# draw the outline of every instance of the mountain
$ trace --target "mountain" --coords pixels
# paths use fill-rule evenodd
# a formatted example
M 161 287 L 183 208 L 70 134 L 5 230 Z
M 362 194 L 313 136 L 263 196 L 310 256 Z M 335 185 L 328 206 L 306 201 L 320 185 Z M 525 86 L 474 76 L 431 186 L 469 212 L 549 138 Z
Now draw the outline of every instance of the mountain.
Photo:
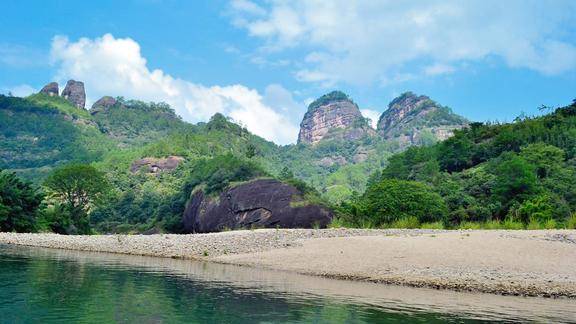
M 162 103 L 147 103 L 136 100 L 127 100 L 105 96 L 95 102 L 90 110 L 91 117 L 97 124 L 102 133 L 119 142 L 121 146 L 126 147 L 132 145 L 140 145 L 148 143 L 164 138 L 168 135 L 175 132 L 182 131 L 192 126 L 180 118 L 169 105 Z
M 92 120 L 89 113 L 85 110 L 76 108 L 68 101 L 62 97 L 41 93 L 24 98 L 0 96 L 0 169 L 11 169 L 17 171 L 29 179 L 36 180 L 43 177 L 54 166 L 72 161 L 85 162 L 92 162 L 100 159 L 108 152 L 114 149 L 116 144 L 99 131 L 98 125 Z
M 23 177 L 40 183 L 53 168 L 72 162 L 90 163 L 106 174 L 115 190 L 106 207 L 94 212 L 91 217 L 100 230 L 105 232 L 132 231 L 140 232 L 153 226 L 177 232 L 185 205 L 199 188 L 224 185 L 219 194 L 250 179 L 236 178 L 245 173 L 247 165 L 261 167 L 266 177 L 293 181 L 300 193 L 307 195 L 316 190 L 320 193 L 310 201 L 324 199 L 336 203 L 350 199 L 357 193 L 364 192 L 367 183 L 386 166 L 389 156 L 414 144 L 429 144 L 425 141 L 406 141 L 388 135 L 392 130 L 403 129 L 408 133 L 412 124 L 417 132 L 457 124 L 446 122 L 445 115 L 454 116 L 448 109 L 435 104 L 421 104 L 429 100 L 416 100 L 410 105 L 410 100 L 395 99 L 383 116 L 378 130 L 373 129 L 362 115 L 358 106 L 345 93 L 334 91 L 322 96 L 310 104 L 301 124 L 298 144 L 279 146 L 251 133 L 225 116 L 216 113 L 207 123 L 190 124 L 180 119 L 171 107 L 163 103 L 149 103 L 106 96 L 95 102 L 89 111 L 83 108 L 84 83 L 75 81 L 68 84 L 60 96 L 58 83 L 49 83 L 37 94 L 22 98 L 0 96 L 0 168 L 16 171 Z M 189 182 L 200 171 L 202 182 Z M 204 165 L 217 164 L 207 172 L 199 168 Z M 303 180 L 312 188 L 305 190 L 298 182 Z M 217 201 L 217 197 L 211 196 L 201 201 Z M 249 164 L 237 163 L 236 159 L 249 161 Z M 232 161 L 228 169 L 224 168 L 226 161 Z M 445 116 L 440 119 L 430 117 L 436 115 Z M 265 211 L 257 217 L 267 217 Z
M 469 121 L 462 117 L 453 113 L 450 108 L 441 106 L 426 96 L 418 96 L 409 91 L 401 95 L 390 102 L 388 108 L 380 117 L 377 126 L 377 133 L 386 140 L 391 140 L 398 141 L 402 147 L 413 145 L 428 145 L 438 141 L 444 140 L 452 136 L 455 129 L 460 129 L 468 125 Z
M 339 91 L 333 91 L 319 98 L 310 104 L 306 113 L 300 125 L 300 130 L 298 139 L 298 143 L 315 144 L 322 140 L 331 139 L 340 139 L 354 141 L 366 136 L 374 135 L 375 133 L 369 125 L 368 121 L 363 117 L 357 105 L 345 94 Z

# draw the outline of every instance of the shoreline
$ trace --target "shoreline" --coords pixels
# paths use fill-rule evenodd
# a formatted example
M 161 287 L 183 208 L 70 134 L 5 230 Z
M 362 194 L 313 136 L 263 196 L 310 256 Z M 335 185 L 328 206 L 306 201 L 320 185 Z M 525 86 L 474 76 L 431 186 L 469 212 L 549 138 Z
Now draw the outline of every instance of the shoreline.
M 0 243 L 50 248 L 197 260 L 275 270 L 329 278 L 419 287 L 509 295 L 576 298 L 576 230 L 507 231 L 503 230 L 405 230 L 389 229 L 381 230 L 335 229 L 316 230 L 308 229 L 263 229 L 204 234 L 179 235 L 175 234 L 66 236 L 54 234 L 34 234 L 0 233 Z

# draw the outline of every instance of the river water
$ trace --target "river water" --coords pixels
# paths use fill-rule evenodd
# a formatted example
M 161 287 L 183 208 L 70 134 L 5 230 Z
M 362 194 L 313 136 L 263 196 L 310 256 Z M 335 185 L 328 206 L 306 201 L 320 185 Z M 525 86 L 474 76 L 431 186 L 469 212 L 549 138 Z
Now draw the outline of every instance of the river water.
M 528 298 L 421 289 L 327 279 L 258 269 L 182 260 L 34 248 L 0 245 L 0 323 L 278 323 L 435 323 L 528 322 L 576 322 L 576 300 Z

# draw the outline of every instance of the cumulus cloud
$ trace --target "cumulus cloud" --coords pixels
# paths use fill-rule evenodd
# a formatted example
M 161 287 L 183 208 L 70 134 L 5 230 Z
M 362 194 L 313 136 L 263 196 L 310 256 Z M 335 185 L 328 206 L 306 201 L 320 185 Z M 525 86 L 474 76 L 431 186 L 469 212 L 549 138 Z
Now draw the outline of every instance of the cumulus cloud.
M 576 25 L 576 1 L 562 0 L 551 2 L 536 0 L 481 0 L 459 1 L 432 0 L 428 1 L 360 1 L 338 0 L 331 1 L 299 0 L 288 1 L 278 0 L 267 2 L 262 7 L 244 0 L 241 5 L 232 6 L 235 25 L 246 30 L 248 34 L 263 40 L 262 48 L 268 51 L 278 51 L 288 48 L 300 47 L 309 53 L 302 58 L 304 64 L 296 67 L 295 75 L 298 80 L 323 84 L 330 86 L 338 82 L 360 84 L 394 79 L 396 75 L 408 75 L 417 73 L 423 76 L 433 76 L 455 72 L 456 63 L 476 62 L 492 57 L 497 57 L 510 67 L 531 69 L 546 75 L 565 73 L 576 69 L 576 48 L 571 27 Z
M 121 96 L 147 101 L 163 101 L 170 104 L 183 119 L 191 122 L 206 121 L 214 114 L 219 112 L 231 117 L 245 126 L 252 132 L 267 139 L 282 144 L 290 143 L 295 141 L 298 129 L 293 122 L 264 102 L 264 97 L 255 90 L 241 85 L 217 86 L 207 86 L 190 82 L 167 74 L 159 69 L 150 70 L 137 42 L 129 38 L 116 38 L 109 34 L 93 39 L 84 38 L 72 43 L 67 37 L 57 36 L 53 39 L 51 49 L 51 59 L 53 64 L 57 65 L 57 79 L 62 82 L 68 79 L 77 79 L 85 82 L 88 98 L 93 101 L 104 95 Z

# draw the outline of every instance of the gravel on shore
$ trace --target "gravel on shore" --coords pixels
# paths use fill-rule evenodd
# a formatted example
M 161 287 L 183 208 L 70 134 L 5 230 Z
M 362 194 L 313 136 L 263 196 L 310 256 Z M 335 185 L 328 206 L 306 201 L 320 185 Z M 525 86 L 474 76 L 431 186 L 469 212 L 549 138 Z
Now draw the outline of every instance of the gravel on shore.
M 403 230 L 397 229 L 375 230 L 349 229 L 261 229 L 205 234 L 179 235 L 115 235 L 69 236 L 53 234 L 32 234 L 0 233 L 0 243 L 63 249 L 201 260 L 285 271 L 333 278 L 423 287 L 513 295 L 576 298 L 576 230 L 524 231 L 485 231 Z
M 191 259 L 205 259 L 209 257 L 231 254 L 238 254 L 260 252 L 280 248 L 301 246 L 304 240 L 316 238 L 325 238 L 362 236 L 395 235 L 410 236 L 437 232 L 433 230 L 417 230 L 395 229 L 378 230 L 362 229 L 256 229 L 203 234 L 189 234 L 185 235 L 173 234 L 131 235 L 64 235 L 44 233 L 0 233 L 0 243 L 84 251 L 118 253 L 124 254 Z

